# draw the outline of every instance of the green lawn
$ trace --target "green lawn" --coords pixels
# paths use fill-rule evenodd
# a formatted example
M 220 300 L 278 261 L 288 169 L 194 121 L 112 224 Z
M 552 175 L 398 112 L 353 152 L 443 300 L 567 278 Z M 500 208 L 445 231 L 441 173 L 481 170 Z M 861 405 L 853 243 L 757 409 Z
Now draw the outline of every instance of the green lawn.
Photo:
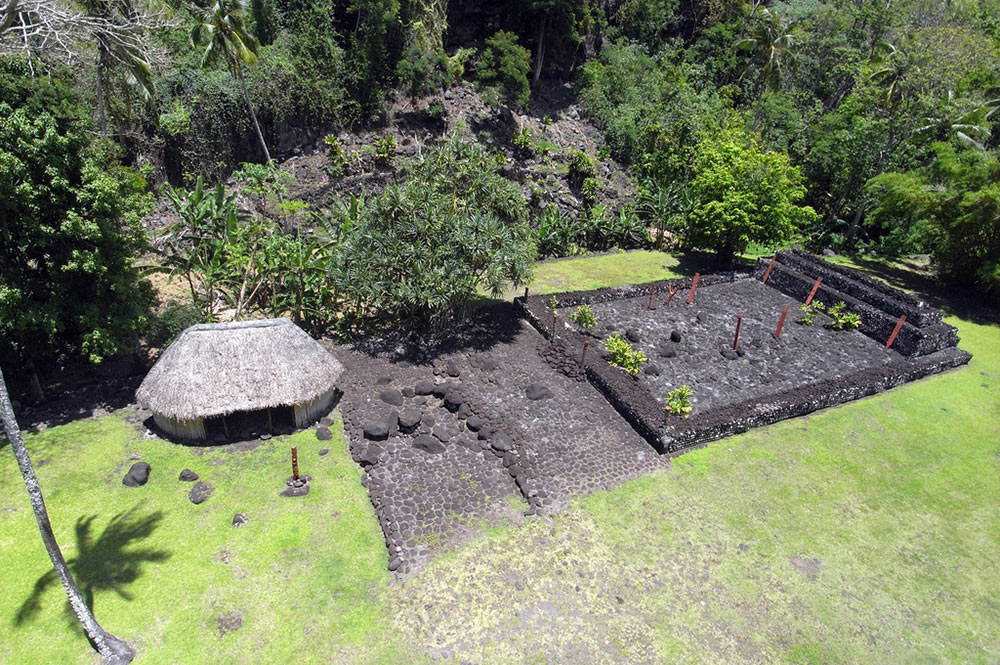
M 95 612 L 105 627 L 139 647 L 137 663 L 416 662 L 429 655 L 444 663 L 995 663 L 1000 661 L 1000 332 L 995 316 L 977 316 L 960 307 L 946 320 L 960 328 L 961 346 L 975 355 L 969 366 L 862 400 L 710 444 L 675 459 L 672 470 L 645 476 L 614 490 L 585 497 L 564 513 L 517 526 L 495 528 L 401 584 L 389 584 L 381 535 L 357 469 L 336 437 L 326 458 L 310 432 L 297 435 L 304 471 L 317 477 L 304 500 L 275 497 L 287 473 L 287 438 L 244 453 L 204 453 L 140 436 L 119 414 L 59 427 L 27 438 L 44 489 L 57 536 L 70 560 L 84 550 L 78 580 L 95 587 Z M 3 572 L 1 663 L 93 663 L 89 647 L 66 620 L 62 590 L 54 584 L 40 594 L 38 611 L 16 621 L 48 567 L 13 456 L 0 449 L 0 568 Z M 667 277 L 680 263 L 648 251 L 539 265 L 533 292 L 596 287 L 603 273 L 619 284 Z M 192 506 L 176 474 L 186 465 L 218 487 L 205 505 Z M 134 490 L 120 486 L 133 451 L 154 466 L 149 485 Z M 221 635 L 216 617 L 238 611 L 245 621 L 239 630 Z M 888 263 L 863 264 L 895 284 L 907 274 Z M 96 516 L 82 544 L 73 529 L 78 519 Z M 238 530 L 229 526 L 234 512 L 247 512 L 252 521 Z M 99 540 L 115 514 L 128 525 Z
M 395 661 L 397 652 L 380 600 L 389 581 L 381 532 L 342 437 L 323 444 L 309 431 L 276 439 L 248 452 L 199 451 L 155 439 L 145 439 L 119 414 L 92 421 L 80 421 L 27 437 L 26 443 L 35 463 L 58 541 L 68 559 L 87 562 L 74 569 L 80 587 L 94 589 L 94 610 L 103 627 L 138 647 L 137 663 L 378 663 Z M 0 662 L 22 664 L 93 663 L 92 651 L 66 615 L 65 595 L 57 581 L 35 594 L 34 585 L 50 568 L 13 455 L 6 444 L 0 454 L 0 567 L 4 578 L 0 617 L 6 637 L 0 645 Z M 278 498 L 290 471 L 289 445 L 299 445 L 301 471 L 316 476 L 310 494 L 301 498 Z M 187 466 L 216 488 L 205 504 L 193 505 L 186 496 L 193 483 L 178 482 L 177 475 Z M 148 484 L 140 488 L 127 488 L 120 481 L 136 452 L 153 467 Z M 240 615 L 243 624 L 238 630 L 221 634 L 218 617 Z M 235 512 L 247 513 L 251 521 L 239 529 L 230 525 Z M 331 454 L 320 458 L 317 451 L 330 443 Z M 34 602 L 38 608 L 17 617 Z M 377 642 L 369 639 L 373 632 L 383 635 Z

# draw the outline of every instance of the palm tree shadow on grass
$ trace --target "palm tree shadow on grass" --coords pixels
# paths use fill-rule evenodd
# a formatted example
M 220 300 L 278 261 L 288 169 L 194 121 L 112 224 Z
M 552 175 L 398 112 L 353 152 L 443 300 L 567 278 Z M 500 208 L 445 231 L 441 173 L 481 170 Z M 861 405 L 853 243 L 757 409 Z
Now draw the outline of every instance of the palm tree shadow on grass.
M 144 564 L 164 561 L 172 554 L 168 551 L 149 548 L 133 549 L 133 544 L 150 536 L 163 518 L 163 511 L 156 511 L 144 516 L 137 515 L 138 505 L 128 511 L 114 516 L 99 537 L 94 538 L 92 528 L 97 515 L 79 517 L 75 527 L 76 544 L 74 556 L 67 562 L 88 606 L 93 612 L 96 593 L 111 590 L 127 601 L 134 598 L 125 587 L 143 575 Z M 23 602 L 14 619 L 14 625 L 19 626 L 31 620 L 41 610 L 41 599 L 48 588 L 59 581 L 54 568 L 42 575 L 36 582 L 30 596 Z M 80 628 L 78 621 L 67 601 L 65 608 L 66 618 L 75 631 Z

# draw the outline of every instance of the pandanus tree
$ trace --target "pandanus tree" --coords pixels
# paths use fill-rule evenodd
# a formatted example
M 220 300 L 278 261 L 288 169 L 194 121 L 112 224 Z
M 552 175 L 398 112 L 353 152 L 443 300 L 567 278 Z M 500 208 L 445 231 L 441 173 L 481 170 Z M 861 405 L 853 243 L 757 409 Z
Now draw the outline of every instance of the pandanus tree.
M 7 437 L 21 471 L 44 546 L 52 562 L 55 572 L 67 594 L 70 606 L 78 619 L 89 642 L 108 664 L 123 665 L 131 662 L 135 655 L 134 649 L 124 641 L 106 632 L 98 623 L 75 581 L 56 540 L 48 515 L 41 489 L 27 450 L 21 436 L 2 372 L 0 370 L 0 412 Z
M 242 92 L 253 126 L 267 162 L 272 160 L 249 96 L 243 68 L 255 65 L 258 61 L 258 42 L 246 26 L 244 20 L 244 4 L 242 0 L 216 0 L 214 4 L 205 11 L 200 22 L 191 32 L 191 42 L 198 47 L 204 47 L 202 65 L 207 66 L 222 60 L 236 79 L 240 82 Z

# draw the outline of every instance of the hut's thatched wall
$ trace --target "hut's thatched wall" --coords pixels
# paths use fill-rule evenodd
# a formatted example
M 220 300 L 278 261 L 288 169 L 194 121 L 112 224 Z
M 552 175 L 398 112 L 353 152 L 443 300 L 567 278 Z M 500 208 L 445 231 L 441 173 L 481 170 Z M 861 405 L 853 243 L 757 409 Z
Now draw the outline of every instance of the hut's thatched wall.
M 237 412 L 256 412 L 278 407 L 294 407 L 296 425 L 303 428 L 328 410 L 335 392 L 335 383 L 344 369 L 341 363 L 315 340 L 286 318 L 261 321 L 195 325 L 187 329 L 167 348 L 141 384 L 136 394 L 139 405 L 152 411 L 157 425 L 167 432 L 182 439 L 206 438 L 204 420 Z
M 313 422 L 326 415 L 329 410 L 334 397 L 336 393 L 336 388 L 332 387 L 327 392 L 319 396 L 315 399 L 304 404 L 294 406 L 294 414 L 295 426 L 298 428 L 303 428 L 308 426 Z
M 163 415 L 154 413 L 153 418 L 155 423 L 159 429 L 173 437 L 183 440 L 202 440 L 206 438 L 206 431 L 203 419 L 185 420 L 175 420 Z

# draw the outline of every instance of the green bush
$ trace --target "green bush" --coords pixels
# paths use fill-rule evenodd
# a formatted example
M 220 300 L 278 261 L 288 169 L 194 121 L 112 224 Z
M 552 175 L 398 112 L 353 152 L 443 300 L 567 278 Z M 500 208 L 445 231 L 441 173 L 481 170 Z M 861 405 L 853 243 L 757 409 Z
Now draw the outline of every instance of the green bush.
M 828 308 L 826 312 L 833 320 L 830 327 L 836 330 L 856 330 L 862 322 L 859 314 L 851 312 L 845 312 L 846 304 L 843 300 Z
M 581 151 L 574 151 L 571 155 L 568 171 L 568 179 L 571 185 L 575 187 L 581 187 L 587 179 L 593 179 L 596 175 L 596 162 L 592 157 Z
M 499 31 L 486 40 L 486 47 L 477 67 L 477 80 L 483 87 L 496 89 L 506 101 L 518 107 L 525 107 L 530 96 L 530 88 L 528 80 L 528 73 L 530 69 L 531 57 L 528 50 L 519 45 L 515 34 L 507 31 Z
M 595 178 L 586 178 L 583 182 L 581 188 L 581 196 L 584 206 L 589 209 L 596 205 L 601 189 L 599 181 Z
M 597 323 L 596 317 L 591 308 L 587 305 L 580 305 L 574 312 L 569 315 L 570 320 L 577 324 L 581 329 L 588 332 L 594 329 Z
M 636 376 L 642 369 L 642 364 L 648 361 L 643 352 L 638 349 L 634 349 L 616 333 L 616 334 L 604 340 L 603 344 L 607 349 L 610 355 L 609 362 L 612 365 L 621 369 L 631 376 Z
M 329 149 L 327 172 L 332 177 L 339 177 L 345 173 L 348 163 L 348 159 L 345 150 L 336 135 L 332 134 L 328 134 L 323 139 L 323 143 L 327 145 Z
M 824 304 L 819 301 L 814 301 L 807 305 L 803 304 L 799 309 L 803 313 L 799 321 L 802 325 L 812 325 L 815 321 L 816 316 L 820 313 L 824 311 Z
M 392 163 L 397 145 L 394 136 L 390 134 L 377 138 L 373 143 L 374 151 L 374 158 L 376 163 L 384 166 Z
M 689 386 L 683 385 L 668 392 L 668 396 L 664 399 L 667 403 L 665 410 L 668 414 L 681 416 L 686 419 L 694 408 L 689 405 L 689 400 L 693 393 Z

